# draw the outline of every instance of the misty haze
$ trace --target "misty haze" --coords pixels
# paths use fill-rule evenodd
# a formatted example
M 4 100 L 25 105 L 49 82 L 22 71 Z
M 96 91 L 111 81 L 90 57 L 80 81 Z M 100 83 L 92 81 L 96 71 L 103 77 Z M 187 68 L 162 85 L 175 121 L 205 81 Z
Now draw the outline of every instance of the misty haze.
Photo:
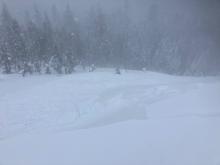
M 215 0 L 72 0 L 0 0 L 0 165 L 220 165 L 220 18 L 220 1 Z

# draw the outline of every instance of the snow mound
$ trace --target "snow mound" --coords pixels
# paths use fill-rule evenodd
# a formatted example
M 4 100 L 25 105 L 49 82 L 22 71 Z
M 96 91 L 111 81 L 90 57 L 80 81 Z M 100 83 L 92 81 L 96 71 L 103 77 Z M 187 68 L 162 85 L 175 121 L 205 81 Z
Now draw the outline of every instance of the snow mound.
M 1 131 L 0 134 L 0 138 L 8 137 L 27 132 L 39 130 L 55 130 L 85 128 L 104 125 L 127 120 L 136 119 L 147 119 L 147 114 L 148 106 L 162 100 L 174 97 L 178 95 L 197 88 L 197 85 L 190 78 L 185 84 L 184 80 L 169 76 L 152 73 L 146 73 L 131 71 L 120 76 L 114 74 L 110 70 L 104 71 L 103 70 L 93 73 L 81 73 L 68 76 L 56 77 L 58 76 L 42 77 L 38 76 L 32 77 L 28 77 L 23 79 L 19 77 L 9 77 L 2 85 L 3 96 L 0 96 L 0 101 L 1 109 L 0 113 L 3 119 L 0 122 Z
M 29 164 L 35 165 L 62 164 L 69 165 L 73 164 L 82 165 L 92 164 L 97 165 L 124 165 L 144 165 L 148 164 L 157 165 L 218 165 L 220 161 L 220 128 L 220 83 L 219 79 L 214 77 L 206 78 L 178 77 L 148 72 L 128 71 L 119 76 L 114 74 L 114 70 L 100 70 L 93 73 L 80 73 L 67 76 L 34 76 L 22 78 L 15 75 L 7 76 L 0 83 L 0 164 L 6 165 Z

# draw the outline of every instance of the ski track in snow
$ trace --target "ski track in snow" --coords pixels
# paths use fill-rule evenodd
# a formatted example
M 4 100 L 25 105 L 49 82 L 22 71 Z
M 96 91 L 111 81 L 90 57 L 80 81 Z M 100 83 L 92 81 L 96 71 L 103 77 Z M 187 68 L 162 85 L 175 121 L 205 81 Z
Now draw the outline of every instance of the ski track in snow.
M 183 79 L 170 76 L 163 76 L 159 79 L 152 73 L 139 73 L 137 76 L 135 72 L 125 73 L 120 77 L 111 73 L 99 72 L 96 73 L 87 73 L 75 74 L 68 76 L 43 76 L 43 79 L 38 76 L 29 77 L 22 79 L 15 75 L 8 78 L 6 76 L 0 83 L 0 89 L 2 93 L 0 97 L 0 139 L 2 139 L 25 133 L 37 131 L 59 131 L 100 126 L 117 122 L 134 119 L 138 120 L 150 118 L 153 118 L 147 115 L 149 106 L 161 101 L 178 96 L 201 87 L 205 83 L 209 83 L 209 81 L 205 82 L 192 78 L 187 78 Z M 194 113 L 190 114 L 181 114 L 170 116 L 175 118 L 184 117 L 219 117 L 220 114 L 207 114 Z

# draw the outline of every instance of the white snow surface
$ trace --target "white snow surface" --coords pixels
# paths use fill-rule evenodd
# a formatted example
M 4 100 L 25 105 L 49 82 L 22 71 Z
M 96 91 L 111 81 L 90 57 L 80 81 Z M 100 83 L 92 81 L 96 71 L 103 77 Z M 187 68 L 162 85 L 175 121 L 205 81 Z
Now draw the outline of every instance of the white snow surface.
M 101 69 L 92 73 L 77 73 L 67 76 L 47 75 L 36 75 L 23 78 L 19 75 L 0 76 L 0 165 L 122 165 L 220 165 L 220 77 L 197 78 L 189 77 L 180 77 L 150 72 L 125 71 L 120 75 L 116 75 L 112 69 Z

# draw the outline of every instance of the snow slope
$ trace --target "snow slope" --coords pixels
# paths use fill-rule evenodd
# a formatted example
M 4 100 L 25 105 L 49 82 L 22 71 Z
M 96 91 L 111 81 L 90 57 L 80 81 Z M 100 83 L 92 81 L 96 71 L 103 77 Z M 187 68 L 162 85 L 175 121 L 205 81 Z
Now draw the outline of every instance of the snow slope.
M 113 165 L 144 165 L 148 164 L 155 165 L 220 165 L 220 159 L 220 79 L 214 77 L 204 78 L 178 77 L 149 72 L 127 71 L 120 76 L 113 74 L 113 70 L 107 69 L 91 73 L 78 73 L 67 76 L 31 76 L 23 79 L 17 75 L 5 76 L 0 82 L 0 165 L 68 165 L 76 164 L 81 165 Z

